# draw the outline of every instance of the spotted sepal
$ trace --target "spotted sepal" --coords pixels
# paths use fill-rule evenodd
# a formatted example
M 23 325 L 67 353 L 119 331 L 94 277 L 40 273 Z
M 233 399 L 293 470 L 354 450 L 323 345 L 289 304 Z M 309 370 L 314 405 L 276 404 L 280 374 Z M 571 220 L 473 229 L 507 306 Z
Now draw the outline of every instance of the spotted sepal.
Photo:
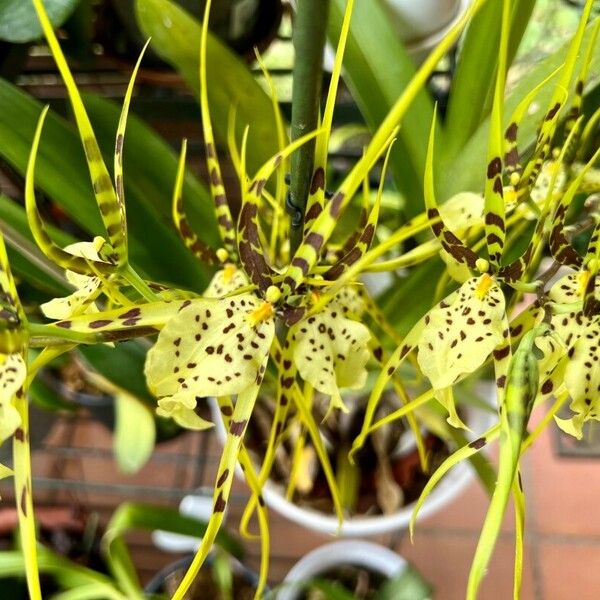
M 0 354 L 0 443 L 2 443 L 13 435 L 21 424 L 21 418 L 13 403 L 14 396 L 22 389 L 26 375 L 26 368 L 24 360 L 20 354 Z
M 576 80 L 573 98 L 564 126 L 566 135 L 571 133 L 582 112 L 582 108 L 584 87 L 586 82 L 590 64 L 593 57 L 593 53 L 596 48 L 596 43 L 600 27 L 600 19 L 596 19 L 585 54 L 582 60 L 580 70 Z M 578 137 L 569 144 L 567 154 L 565 160 L 566 164 L 572 164 L 579 150 Z
M 203 133 L 205 146 L 207 168 L 209 176 L 210 191 L 214 204 L 219 232 L 225 249 L 229 253 L 229 257 L 233 262 L 237 258 L 236 235 L 234 223 L 226 195 L 212 127 L 208 98 L 207 67 L 207 60 L 206 51 L 208 35 L 208 25 L 211 6 L 211 1 L 207 0 L 205 7 L 200 42 L 200 103 Z
M 556 209 L 552 220 L 549 240 L 549 244 L 552 255 L 556 261 L 563 265 L 577 268 L 581 267 L 583 263 L 583 259 L 569 241 L 565 233 L 565 224 L 568 210 L 572 201 L 575 196 L 586 173 L 597 160 L 600 156 L 600 148 L 598 148 L 593 156 L 580 171 L 577 176 L 569 185 L 561 199 Z
M 252 282 L 257 285 L 260 290 L 264 291 L 273 284 L 273 278 L 276 274 L 268 262 L 260 237 L 259 212 L 259 207 L 264 188 L 270 176 L 280 165 L 284 157 L 288 156 L 303 144 L 317 135 L 320 131 L 315 131 L 301 137 L 289 144 L 286 148 L 269 159 L 257 172 L 242 199 L 242 207 L 240 211 L 238 226 L 238 251 L 241 264 Z M 296 264 L 303 266 L 300 262 Z
M 187 144 L 187 140 L 183 139 L 172 198 L 172 217 L 176 228 L 182 240 L 188 249 L 204 264 L 213 265 L 219 264 L 219 260 L 214 250 L 202 242 L 191 228 L 184 209 L 182 194 L 185 171 L 185 164 Z
M 190 396 L 195 397 L 221 396 L 241 393 L 257 381 L 262 380 L 264 359 L 268 356 L 274 334 L 273 308 L 270 304 L 261 300 L 252 294 L 241 294 L 224 300 L 214 300 L 204 299 L 193 301 L 167 323 L 160 333 L 155 346 L 149 351 L 145 366 L 146 381 L 151 391 L 159 398 Z
M 82 142 L 97 204 L 113 251 L 114 262 L 120 267 L 127 262 L 127 245 L 125 212 L 118 199 L 106 166 L 103 159 L 88 116 L 85 109 L 76 84 L 63 54 L 41 0 L 33 0 L 36 11 L 50 49 L 66 87 Z
M 454 452 L 431 474 L 412 511 L 409 526 L 410 539 L 413 540 L 415 527 L 420 511 L 429 496 L 433 490 L 442 479 L 453 467 L 461 462 L 470 458 L 498 438 L 501 429 L 500 424 L 496 424 L 480 436 Z
M 518 191 L 524 188 L 533 186 L 544 162 L 550 155 L 552 139 L 555 133 L 560 114 L 566 102 L 578 56 L 579 56 L 587 22 L 591 12 L 593 0 L 587 0 L 582 10 L 577 30 L 571 41 L 560 76 L 541 125 L 532 158 L 524 170 L 523 176 L 517 186 Z
M 330 135 L 332 127 L 334 109 L 341 72 L 343 59 L 353 8 L 353 0 L 349 0 L 346 6 L 333 66 L 325 107 L 323 113 L 321 125 L 322 132 L 316 140 L 314 160 L 314 166 L 304 218 L 304 237 L 308 234 L 314 221 L 323 211 L 325 203 L 326 169 Z
M 424 319 L 425 327 L 419 339 L 417 360 L 423 373 L 428 377 L 434 389 L 441 390 L 451 386 L 479 368 L 491 354 L 504 340 L 504 329 L 505 301 L 503 293 L 493 278 L 488 273 L 475 278 L 471 278 L 458 289 L 453 301 L 446 300 L 428 312 Z
M 226 263 L 223 268 L 216 272 L 203 294 L 207 298 L 221 298 L 249 285 L 248 279 L 243 271 L 235 265 L 231 263 Z
M 275 459 L 277 451 L 283 439 L 284 428 L 292 402 L 291 398 L 295 384 L 297 371 L 292 356 L 292 346 L 288 344 L 281 352 L 277 351 L 273 357 L 278 373 L 275 410 L 267 444 L 261 464 L 258 480 L 259 489 L 265 484 L 271 472 Z M 248 530 L 248 525 L 258 501 L 256 497 L 250 497 L 240 521 L 240 531 L 244 532 Z
M 526 95 L 519 103 L 511 115 L 508 126 L 505 130 L 504 135 L 504 159 L 503 161 L 505 174 L 510 175 L 515 172 L 520 175 L 522 168 L 519 155 L 517 138 L 520 125 L 527 112 L 530 108 L 535 98 L 541 89 L 545 88 L 549 81 L 556 76 L 560 69 L 560 67 L 554 71 L 531 90 Z
M 486 243 L 489 260 L 494 267 L 498 267 L 503 253 L 506 233 L 505 220 L 505 206 L 502 176 L 503 172 L 503 164 L 502 160 L 504 147 L 502 125 L 503 118 L 508 40 L 510 31 L 511 4 L 510 0 L 505 0 L 502 4 L 502 19 L 498 65 L 494 90 L 493 103 L 490 118 L 490 129 L 487 153 L 487 166 L 484 193 L 484 206 Z
M 341 306 L 334 301 L 321 311 L 299 322 L 290 332 L 293 349 L 293 358 L 299 373 L 303 380 L 308 382 L 316 390 L 331 397 L 331 407 L 347 412 L 340 393 L 341 388 L 358 389 L 363 387 L 367 377 L 366 364 L 370 356 L 368 345 L 371 335 L 367 327 L 361 323 L 350 319 L 345 316 Z
M 497 480 L 472 563 L 467 586 L 467 598 L 474 600 L 477 596 L 480 584 L 488 566 L 499 533 L 518 467 L 521 452 L 521 448 L 530 414 L 538 391 L 539 379 L 537 348 L 535 342 L 538 336 L 549 334 L 550 330 L 545 324 L 528 332 L 522 339 L 510 362 L 507 375 L 505 401 L 500 412 L 500 423 L 501 431 L 499 449 L 499 460 Z
M 393 144 L 392 142 L 389 147 L 383 164 L 377 196 L 366 223 L 354 245 L 329 269 L 323 275 L 324 278 L 330 280 L 338 279 L 348 268 L 359 260 L 369 249 L 375 236 L 379 215 L 384 185 L 390 154 Z
M 331 198 L 323 211 L 318 215 L 294 256 L 284 275 L 281 287 L 284 296 L 289 296 L 301 285 L 307 275 L 318 261 L 327 241 L 330 237 L 340 217 L 360 183 L 381 155 L 385 152 L 396 136 L 398 130 L 394 129 L 391 135 L 377 151 L 363 157 L 351 171 L 338 190 Z
M 115 264 L 103 261 L 97 261 L 71 254 L 54 243 L 47 232 L 36 204 L 34 184 L 35 176 L 35 165 L 41 134 L 48 107 L 44 107 L 38 122 L 31 149 L 26 172 L 25 189 L 25 201 L 27 218 L 31 232 L 40 250 L 53 262 L 64 269 L 84 275 L 92 275 L 96 273 L 109 274 L 115 271 Z
M 27 342 L 26 317 L 19 299 L 9 263 L 3 236 L 0 229 L 0 354 L 10 354 L 22 351 Z
M 128 254 L 128 239 L 124 185 L 123 162 L 123 155 L 125 134 L 130 104 L 136 78 L 142 60 L 150 40 L 148 40 L 143 47 L 133 70 L 124 98 L 116 134 L 114 158 L 114 186 L 119 214 L 119 220 L 117 223 L 111 215 L 111 222 L 110 227 L 114 230 L 115 226 L 122 228 L 120 241 L 116 242 L 114 237 L 110 237 L 109 225 L 107 225 L 107 231 L 109 231 L 109 238 L 113 244 L 118 257 L 116 263 L 121 264 L 127 260 Z M 99 204 L 100 210 L 114 210 L 113 205 Z
M 183 600 L 190 586 L 196 577 L 213 545 L 222 524 L 233 481 L 235 467 L 241 450 L 244 435 L 255 404 L 262 380 L 262 375 L 258 380 L 238 395 L 230 422 L 225 443 L 221 455 L 213 495 L 213 510 L 199 548 L 188 570 L 173 596 L 173 600 Z M 268 359 L 268 354 L 258 369 L 264 372 Z
M 476 269 L 478 258 L 477 254 L 465 245 L 446 225 L 442 219 L 440 213 L 435 196 L 433 163 L 435 132 L 435 117 L 430 132 L 425 170 L 424 193 L 427 216 L 431 223 L 431 228 L 433 233 L 439 241 L 443 249 L 449 254 L 458 262 L 466 265 L 471 269 Z

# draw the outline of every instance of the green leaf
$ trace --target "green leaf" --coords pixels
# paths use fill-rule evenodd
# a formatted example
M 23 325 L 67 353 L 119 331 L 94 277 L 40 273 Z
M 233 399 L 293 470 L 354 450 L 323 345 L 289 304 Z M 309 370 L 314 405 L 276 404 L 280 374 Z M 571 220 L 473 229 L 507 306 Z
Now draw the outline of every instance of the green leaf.
M 491 95 L 493 89 L 498 61 L 498 55 L 501 24 L 502 4 L 501 0 L 493 0 L 487 2 L 474 18 L 468 28 L 462 43 L 457 66 L 452 82 L 445 124 L 443 143 L 439 146 L 445 160 L 457 156 L 484 119 L 489 114 Z M 515 0 L 513 4 L 508 66 L 510 65 L 534 6 L 536 0 Z
M 171 186 L 175 180 L 178 158 L 168 145 L 137 118 L 131 116 L 128 126 L 124 162 L 127 209 L 130 220 L 129 238 L 131 262 L 152 278 L 202 290 L 208 280 L 207 271 L 184 247 L 171 223 L 170 210 Z M 86 167 L 82 144 L 72 125 L 51 112 L 47 116 L 36 164 L 36 188 L 44 192 L 66 211 L 70 218 L 90 236 L 103 234 L 103 228 Z M 24 174 L 36 124 L 43 105 L 6 81 L 0 79 L 0 155 L 20 173 Z M 115 103 L 86 96 L 87 107 L 96 130 L 96 135 L 107 162 L 113 158 L 114 140 L 120 109 Z M 189 205 L 196 204 L 196 209 L 191 211 L 208 241 L 216 238 L 209 211 L 201 199 L 206 196 L 200 183 L 189 174 L 184 185 L 184 195 Z
M 414 64 L 400 41 L 381 3 L 370 0 L 355 0 L 344 60 L 345 78 L 360 109 L 371 129 L 375 130 L 382 122 L 415 73 Z M 398 137 L 390 156 L 390 165 L 396 186 L 407 197 L 406 214 L 411 217 L 422 211 L 423 199 L 422 185 L 427 147 L 422 141 L 427 139 L 433 116 L 433 102 L 426 91 L 422 90 L 416 97 L 402 122 Z M 330 10 L 329 39 L 336 43 L 340 33 L 346 2 L 345 0 L 332 0 Z
M 209 33 L 207 44 L 207 64 L 208 96 L 212 122 L 216 136 L 220 141 L 225 142 L 227 137 L 229 110 L 235 107 L 237 139 L 241 139 L 245 126 L 250 125 L 248 140 L 247 164 L 251 175 L 278 150 L 277 129 L 271 101 L 244 63 L 220 41 Z M 171 64 L 180 72 L 195 95 L 199 98 L 199 45 L 201 28 L 199 22 L 173 2 L 166 0 L 136 0 L 136 11 L 139 24 L 145 35 L 152 38 L 151 46 L 162 58 Z
M 29 42 L 41 38 L 42 30 L 31 0 L 0 0 L 0 40 L 17 43 Z M 51 21 L 56 26 L 62 25 L 74 10 L 80 0 L 44 0 L 44 5 Z
M 432 598 L 432 588 L 422 577 L 416 570 L 409 566 L 403 570 L 401 574 L 386 581 L 381 587 L 376 595 L 375 600 L 427 600 Z
M 136 473 L 147 461 L 153 452 L 156 432 L 152 411 L 133 395 L 122 390 L 114 395 L 115 409 L 115 429 L 113 441 L 113 449 L 117 463 L 121 471 L 126 474 Z

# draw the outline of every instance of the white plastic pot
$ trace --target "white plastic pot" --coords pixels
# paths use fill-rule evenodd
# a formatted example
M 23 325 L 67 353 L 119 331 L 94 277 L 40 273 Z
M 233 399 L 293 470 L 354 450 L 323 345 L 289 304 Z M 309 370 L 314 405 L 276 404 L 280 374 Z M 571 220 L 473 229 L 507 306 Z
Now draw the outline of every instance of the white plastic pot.
M 283 488 L 270 481 L 263 487 L 263 496 L 267 505 L 281 515 L 306 528 L 325 534 L 347 537 L 368 537 L 406 529 L 410 521 L 414 504 L 407 505 L 391 515 L 358 516 L 345 519 L 340 527 L 336 516 L 309 508 L 299 506 L 286 499 Z M 474 479 L 474 473 L 469 461 L 463 461 L 450 470 L 429 495 L 419 513 L 418 520 L 423 519 L 437 512 L 450 503 Z M 495 416 L 493 412 L 468 406 L 466 410 L 466 422 L 472 431 L 466 436 L 471 440 L 475 439 L 492 426 L 495 421 Z M 210 407 L 218 438 L 223 443 L 225 439 L 225 433 L 216 401 L 211 400 Z M 495 404 L 495 389 L 492 383 L 481 384 L 481 391 L 490 406 Z M 238 464 L 237 474 L 244 477 Z
M 296 600 L 301 597 L 303 590 L 302 586 L 292 584 L 303 582 L 312 579 L 340 566 L 350 565 L 363 568 L 389 579 L 400 575 L 407 567 L 406 561 L 400 556 L 389 549 L 374 543 L 358 540 L 341 540 L 320 547 L 305 555 L 288 573 L 283 581 L 282 588 L 276 596 L 277 600 Z

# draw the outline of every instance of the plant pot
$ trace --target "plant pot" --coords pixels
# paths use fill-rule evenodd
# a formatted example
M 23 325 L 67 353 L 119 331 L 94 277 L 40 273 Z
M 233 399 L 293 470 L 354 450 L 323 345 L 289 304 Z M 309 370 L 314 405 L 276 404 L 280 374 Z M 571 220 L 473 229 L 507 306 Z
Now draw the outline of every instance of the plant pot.
M 264 486 L 262 494 L 267 505 L 281 515 L 302 526 L 320 533 L 345 537 L 366 537 L 407 529 L 415 503 L 407 504 L 394 513 L 387 515 L 361 516 L 346 518 L 340 527 L 336 516 L 298 505 L 286 499 L 283 490 L 275 483 L 268 481 Z M 423 519 L 437 512 L 452 501 L 455 497 L 471 483 L 474 478 L 474 473 L 468 461 L 463 461 L 450 470 L 429 495 L 419 513 L 418 519 Z M 495 417 L 494 412 L 467 406 L 465 419 L 472 432 L 466 436 L 470 439 L 475 439 L 493 424 Z M 222 444 L 226 438 L 217 402 L 210 398 L 209 402 L 217 436 Z M 491 407 L 494 403 L 495 386 L 491 383 L 480 384 L 481 394 Z M 237 476 L 244 477 L 239 464 L 236 469 Z
M 185 573 L 193 560 L 195 555 L 191 554 L 168 565 L 159 571 L 145 587 L 145 592 L 156 594 L 168 592 L 168 580 L 173 577 L 177 578 Z M 245 583 L 254 591 L 258 582 L 258 575 L 246 567 L 235 558 L 229 557 L 232 573 Z M 201 572 L 211 568 L 213 562 L 213 558 L 210 554 L 202 568 Z M 214 600 L 214 595 L 206 596 L 206 600 Z M 195 598 L 189 591 L 185 598 Z M 239 598 L 236 594 L 235 599 Z
M 341 540 L 320 547 L 310 552 L 297 562 L 285 577 L 281 589 L 276 596 L 277 600 L 298 600 L 301 596 L 304 588 L 298 584 L 320 576 L 337 567 L 349 565 L 360 567 L 377 574 L 386 579 L 400 575 L 407 569 L 408 564 L 402 557 L 389 549 L 374 543 L 358 540 Z

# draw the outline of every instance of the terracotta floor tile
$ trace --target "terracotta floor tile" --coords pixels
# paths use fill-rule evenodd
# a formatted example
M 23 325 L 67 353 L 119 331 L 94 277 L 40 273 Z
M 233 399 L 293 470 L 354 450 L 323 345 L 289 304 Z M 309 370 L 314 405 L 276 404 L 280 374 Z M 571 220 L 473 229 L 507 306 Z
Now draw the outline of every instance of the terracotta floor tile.
M 600 466 L 597 461 L 585 458 L 565 458 L 555 456 L 552 437 L 556 433 L 550 429 L 556 426 L 552 423 L 548 430 L 541 435 L 530 451 L 531 457 L 531 468 L 530 477 L 533 482 L 533 502 L 535 506 L 535 521 L 538 532 L 542 534 L 553 534 L 595 536 L 600 536 L 600 511 L 589 507 L 600 507 Z
M 563 600 L 567 599 L 586 600 L 597 600 L 600 596 L 600 544 L 543 542 L 540 546 L 541 588 L 543 600 Z
M 469 570 L 477 540 L 475 536 L 444 533 L 426 533 L 416 536 L 414 545 L 407 539 L 402 542 L 398 549 L 401 555 L 411 562 L 434 587 L 433 600 L 464 600 Z M 512 598 L 514 549 L 512 537 L 507 534 L 501 537 L 497 544 L 489 571 L 482 585 L 478 600 L 502 600 Z M 534 600 L 533 572 L 530 551 L 527 546 L 524 568 L 521 600 Z

